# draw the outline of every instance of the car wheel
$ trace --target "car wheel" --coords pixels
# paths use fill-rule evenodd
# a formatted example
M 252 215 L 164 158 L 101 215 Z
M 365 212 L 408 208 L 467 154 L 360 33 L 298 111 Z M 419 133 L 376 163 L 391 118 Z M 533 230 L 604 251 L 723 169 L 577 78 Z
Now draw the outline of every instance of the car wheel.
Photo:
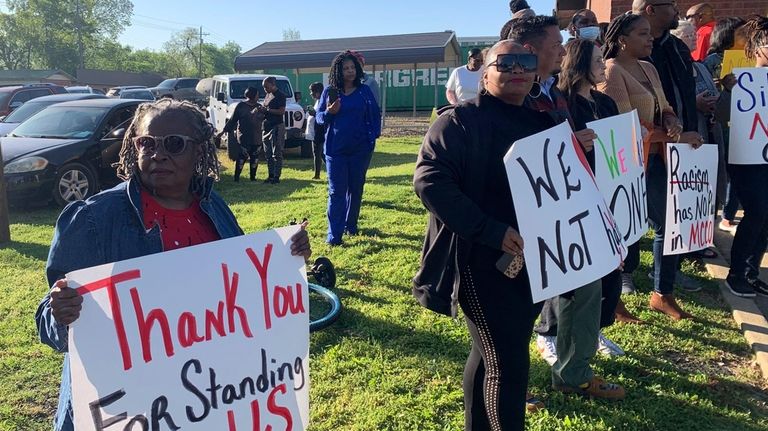
M 91 196 L 96 192 L 98 187 L 96 177 L 90 168 L 80 163 L 68 163 L 59 169 L 54 182 L 53 197 L 60 206 L 64 206 L 74 201 L 86 199 Z

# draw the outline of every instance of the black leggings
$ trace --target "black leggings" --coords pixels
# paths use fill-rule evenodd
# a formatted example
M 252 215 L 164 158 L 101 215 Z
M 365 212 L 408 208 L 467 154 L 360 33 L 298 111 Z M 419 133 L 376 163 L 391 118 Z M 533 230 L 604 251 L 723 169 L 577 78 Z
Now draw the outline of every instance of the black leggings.
M 523 271 L 514 279 L 509 279 L 496 269 L 479 270 L 466 268 L 462 273 L 458 299 L 465 316 L 472 340 L 472 348 L 465 367 L 463 382 L 465 409 L 465 430 L 498 431 L 523 430 L 525 422 L 525 402 L 529 371 L 529 347 L 534 321 L 541 307 L 532 303 L 527 274 Z

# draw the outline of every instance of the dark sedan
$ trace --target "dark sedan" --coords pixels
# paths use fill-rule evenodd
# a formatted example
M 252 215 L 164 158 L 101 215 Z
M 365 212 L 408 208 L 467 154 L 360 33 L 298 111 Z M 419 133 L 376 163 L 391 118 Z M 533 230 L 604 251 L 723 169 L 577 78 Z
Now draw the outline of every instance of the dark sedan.
M 8 199 L 12 202 L 26 203 L 47 202 L 52 198 L 60 205 L 89 197 L 101 189 L 115 184 L 119 181 L 111 164 L 117 161 L 124 134 L 138 105 L 144 101 L 120 99 L 94 99 L 60 103 L 47 107 L 24 122 L 9 135 L 0 139 L 0 145 L 5 163 L 4 172 L 7 185 Z

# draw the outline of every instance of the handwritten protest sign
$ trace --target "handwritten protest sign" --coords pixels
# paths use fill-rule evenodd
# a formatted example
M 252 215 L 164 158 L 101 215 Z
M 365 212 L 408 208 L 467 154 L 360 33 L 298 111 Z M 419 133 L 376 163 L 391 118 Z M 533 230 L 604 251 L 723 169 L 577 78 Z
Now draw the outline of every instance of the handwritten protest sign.
M 308 424 L 309 371 L 308 366 L 309 332 L 307 280 L 302 257 L 290 256 L 289 239 L 299 228 L 294 226 L 229 239 L 81 270 L 67 274 L 70 286 L 76 286 L 84 299 L 81 316 L 69 329 L 75 429 L 80 430 L 126 429 L 131 430 L 168 429 L 199 430 L 305 430 Z
M 533 300 L 538 302 L 572 290 L 598 279 L 617 268 L 627 252 L 612 215 L 596 186 L 581 149 L 567 122 L 555 127 L 515 142 L 504 158 L 507 173 L 521 235 L 524 241 L 524 255 L 531 284 Z
M 768 68 L 743 68 L 733 70 L 738 82 L 732 89 L 731 104 L 731 120 L 729 154 L 728 159 L 730 164 L 768 164 L 768 109 L 766 91 L 768 84 Z
M 614 217 L 625 244 L 634 244 L 648 231 L 648 210 L 642 145 L 641 126 L 635 109 L 631 112 L 587 123 L 587 127 L 593 130 L 598 137 L 595 141 L 595 165 L 594 174 L 596 183 Z
M 717 184 L 718 149 L 716 145 L 704 145 L 697 150 L 687 144 L 667 144 L 667 190 L 664 255 L 680 254 L 703 249 L 712 245 L 714 236 L 714 219 L 716 211 L 715 192 Z
M 723 53 L 723 58 L 720 76 L 721 79 L 728 74 L 733 73 L 733 69 L 740 68 L 750 67 L 754 66 L 754 60 L 749 60 L 746 55 L 743 49 L 739 50 L 725 50 Z

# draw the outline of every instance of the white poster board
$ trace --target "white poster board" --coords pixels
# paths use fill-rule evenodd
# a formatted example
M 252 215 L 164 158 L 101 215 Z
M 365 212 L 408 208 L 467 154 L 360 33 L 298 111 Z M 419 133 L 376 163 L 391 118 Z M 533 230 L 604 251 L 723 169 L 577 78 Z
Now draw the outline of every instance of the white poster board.
M 731 94 L 731 117 L 728 161 L 732 164 L 768 164 L 768 98 L 765 93 L 768 86 L 768 68 L 737 68 L 732 71 L 737 79 L 737 83 L 733 88 Z
M 520 233 L 524 241 L 524 255 L 531 286 L 533 301 L 538 302 L 568 292 L 598 279 L 617 268 L 627 252 L 613 218 L 597 188 L 581 149 L 568 124 L 565 122 L 555 127 L 515 142 L 504 158 Z
M 664 255 L 681 254 L 703 249 L 713 245 L 716 205 L 715 196 L 717 184 L 718 150 L 717 145 L 703 145 L 698 150 L 687 144 L 671 144 L 667 145 L 666 159 L 667 173 L 665 236 L 664 234 Z
M 75 429 L 79 431 L 109 429 L 155 429 L 154 422 L 160 429 L 207 430 L 247 430 L 264 428 L 303 430 L 307 428 L 309 417 L 309 337 L 308 290 L 304 259 L 290 254 L 290 238 L 300 227 L 292 226 L 224 240 L 67 273 L 68 285 L 78 288 L 84 299 L 81 315 L 70 327 L 69 336 Z
M 625 244 L 635 244 L 648 230 L 648 209 L 643 154 L 643 144 L 639 119 L 636 110 L 630 112 L 588 123 L 585 125 L 594 131 L 597 136 L 594 146 L 595 160 L 594 174 L 596 183 L 614 217 Z

